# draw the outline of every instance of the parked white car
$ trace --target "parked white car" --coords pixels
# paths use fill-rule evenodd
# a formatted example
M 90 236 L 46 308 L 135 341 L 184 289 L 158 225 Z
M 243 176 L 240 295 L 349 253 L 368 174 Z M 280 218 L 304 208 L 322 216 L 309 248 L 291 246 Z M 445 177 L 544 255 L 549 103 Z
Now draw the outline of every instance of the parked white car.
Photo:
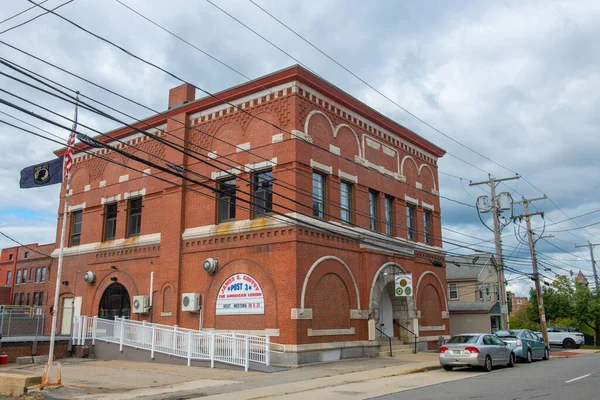
M 562 346 L 566 348 L 579 348 L 585 341 L 584 335 L 580 332 L 573 328 L 559 327 L 548 327 L 547 331 L 548 335 L 549 344 L 554 345 L 558 345 Z M 535 332 L 538 336 L 542 337 L 542 332 Z

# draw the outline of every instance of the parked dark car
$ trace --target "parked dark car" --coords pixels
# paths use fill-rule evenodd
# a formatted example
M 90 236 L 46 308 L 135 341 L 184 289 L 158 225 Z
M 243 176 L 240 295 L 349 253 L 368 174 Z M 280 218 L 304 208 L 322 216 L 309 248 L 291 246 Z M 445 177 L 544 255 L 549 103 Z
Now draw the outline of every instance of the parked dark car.
M 508 344 L 508 347 L 513 350 L 517 358 L 525 361 L 529 363 L 534 359 L 548 360 L 550 356 L 549 346 L 544 341 L 542 337 L 540 337 L 533 332 L 526 329 L 514 329 L 516 330 L 500 331 L 495 332 L 495 335 Z

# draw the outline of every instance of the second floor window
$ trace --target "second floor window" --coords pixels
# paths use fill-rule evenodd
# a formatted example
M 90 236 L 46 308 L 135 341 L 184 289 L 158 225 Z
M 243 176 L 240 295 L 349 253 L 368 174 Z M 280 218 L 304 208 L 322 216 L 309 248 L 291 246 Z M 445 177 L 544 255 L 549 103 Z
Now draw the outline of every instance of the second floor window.
M 347 223 L 351 223 L 351 212 L 352 200 L 351 202 L 352 184 L 342 181 L 340 184 L 340 201 L 341 217 L 341 221 Z
M 11 285 L 12 271 L 8 271 L 7 273 L 6 286 L 10 286 Z
M 21 284 L 21 280 L 22 270 L 17 270 L 16 279 L 15 284 Z
M 45 267 L 42 268 L 41 278 L 41 282 L 45 282 L 46 280 L 46 278 L 47 268 Z
M 39 268 L 36 268 L 35 282 L 41 282 L 41 268 L 37 267 Z
M 376 231 L 377 229 L 378 207 L 377 206 L 378 192 L 369 189 L 369 222 L 371 230 Z
M 130 199 L 129 198 L 128 207 L 127 232 L 127 237 L 139 236 L 141 229 L 142 200 L 141 196 L 136 198 Z
M 427 210 L 425 210 L 423 214 L 423 224 L 424 240 L 426 244 L 431 245 L 433 244 L 432 231 L 432 215 L 431 211 Z
M 385 226 L 386 234 L 389 235 L 393 235 L 393 205 L 394 199 L 390 196 L 386 196 L 384 205 L 385 209 Z
M 448 284 L 449 290 L 449 299 L 453 300 L 457 300 L 459 298 L 458 291 L 458 284 L 456 283 L 450 283 Z
M 116 234 L 117 210 L 117 203 L 105 204 L 104 223 L 104 236 L 103 240 L 111 240 L 115 238 Z
M 271 170 L 267 170 L 265 171 L 258 172 L 253 175 L 253 193 L 254 197 L 253 206 L 253 214 L 255 217 L 272 213 L 272 202 L 273 194 L 272 183 L 273 179 Z
M 22 279 L 22 283 L 26 283 L 27 279 L 27 271 L 28 273 L 27 269 L 25 269 L 23 270 Z
M 44 298 L 44 292 L 39 292 L 38 297 L 38 301 L 37 305 L 39 306 L 43 306 Z
M 9 260 L 12 261 L 13 260 L 14 254 L 10 254 L 9 256 Z
M 218 189 L 221 190 L 217 193 L 218 203 L 218 223 L 233 220 L 235 219 L 236 211 L 236 179 L 234 178 L 232 179 L 224 180 L 218 182 Z
M 407 224 L 407 237 L 409 240 L 416 241 L 416 208 L 415 206 L 411 204 L 407 204 L 406 210 Z
M 76 211 L 72 213 L 71 219 L 72 217 L 71 226 L 71 239 L 70 244 L 73 246 L 80 244 L 80 239 L 82 227 L 82 211 Z
M 325 198 L 325 176 L 319 173 L 313 172 L 312 177 L 312 186 L 313 212 L 313 216 L 321 218 L 324 218 L 325 210 L 325 204 L 324 206 Z
M 38 301 L 38 292 L 34 292 L 33 295 L 33 301 L 32 306 L 36 306 Z
M 479 300 L 483 300 L 483 285 L 480 283 L 477 284 L 477 285 L 479 296 Z

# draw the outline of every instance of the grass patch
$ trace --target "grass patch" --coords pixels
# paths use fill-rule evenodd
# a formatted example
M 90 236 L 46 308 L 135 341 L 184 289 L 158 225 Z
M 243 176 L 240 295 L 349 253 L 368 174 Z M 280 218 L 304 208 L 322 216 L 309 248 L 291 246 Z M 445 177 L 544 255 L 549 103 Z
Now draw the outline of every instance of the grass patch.
M 584 345 L 583 345 L 579 348 L 584 349 L 589 349 L 596 350 L 600 350 L 600 346 Z

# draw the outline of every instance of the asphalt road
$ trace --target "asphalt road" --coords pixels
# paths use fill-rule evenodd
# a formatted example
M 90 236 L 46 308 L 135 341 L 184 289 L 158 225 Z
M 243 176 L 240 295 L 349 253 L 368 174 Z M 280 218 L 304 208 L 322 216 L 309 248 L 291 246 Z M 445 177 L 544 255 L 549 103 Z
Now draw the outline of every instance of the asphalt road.
M 510 400 L 528 399 L 563 400 L 596 399 L 600 398 L 600 354 L 571 358 L 552 358 L 548 361 L 537 361 L 531 364 L 517 364 L 515 368 L 502 368 L 494 369 L 491 373 L 481 374 L 477 371 L 468 369 L 461 369 L 443 373 L 450 374 L 464 374 L 465 379 L 390 394 L 373 398 L 378 400 L 385 399 L 407 399 L 416 400 L 445 399 L 465 399 L 482 400 L 495 399 Z

